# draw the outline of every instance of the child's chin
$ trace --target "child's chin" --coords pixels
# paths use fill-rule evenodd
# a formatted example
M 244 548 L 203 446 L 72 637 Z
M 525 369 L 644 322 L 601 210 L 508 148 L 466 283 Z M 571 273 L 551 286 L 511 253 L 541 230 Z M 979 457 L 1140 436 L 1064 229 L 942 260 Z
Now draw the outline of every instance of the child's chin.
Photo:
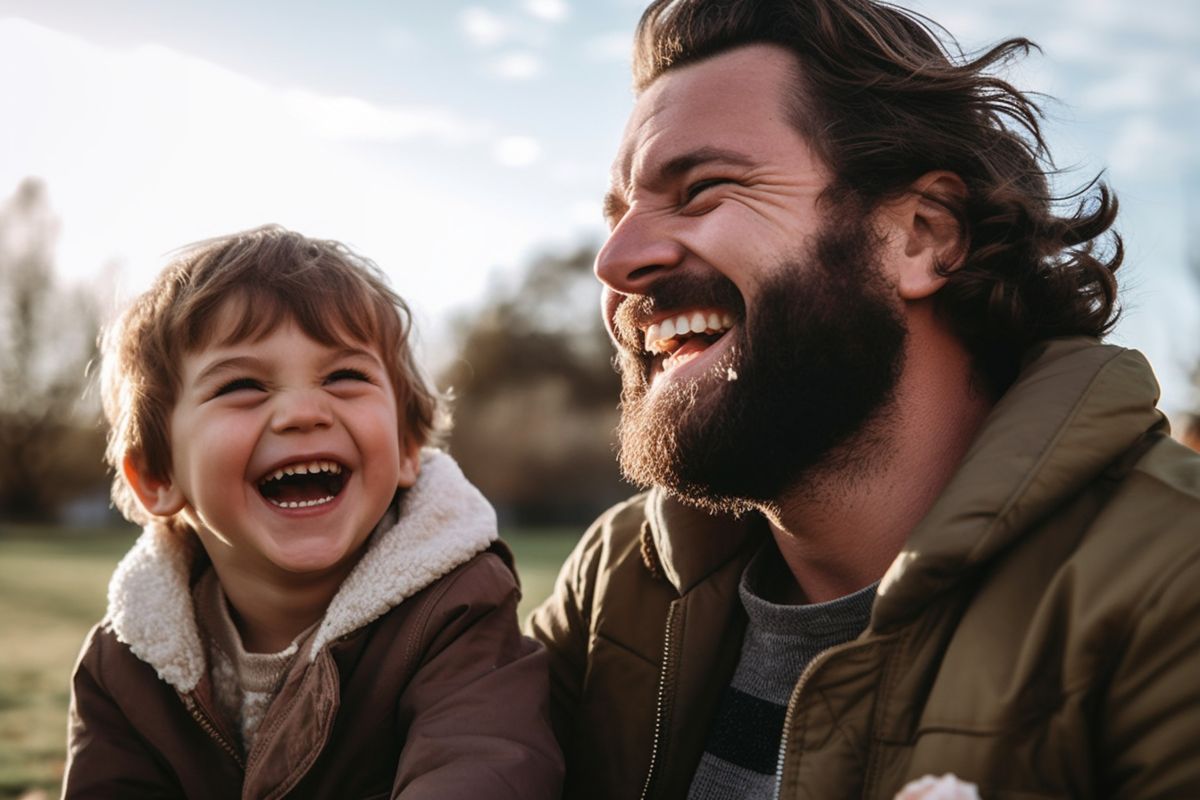
M 319 546 L 311 548 L 297 549 L 278 554 L 273 560 L 278 568 L 285 572 L 299 576 L 339 571 L 352 561 L 355 554 L 354 550 L 345 546 Z

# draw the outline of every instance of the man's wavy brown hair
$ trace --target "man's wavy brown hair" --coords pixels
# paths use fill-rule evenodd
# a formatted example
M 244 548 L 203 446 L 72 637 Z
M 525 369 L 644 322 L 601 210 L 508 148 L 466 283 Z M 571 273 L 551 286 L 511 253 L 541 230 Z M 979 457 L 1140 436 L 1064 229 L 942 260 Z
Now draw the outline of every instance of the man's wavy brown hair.
M 263 338 L 286 321 L 294 322 L 311 339 L 330 346 L 357 341 L 377 346 L 395 393 L 400 426 L 407 442 L 423 445 L 436 442 L 446 421 L 440 398 L 419 369 L 411 348 L 412 318 L 405 301 L 389 287 L 387 278 L 375 264 L 336 241 L 315 239 L 272 225 L 193 244 L 182 249 L 158 276 L 152 287 L 133 302 L 102 337 L 101 391 L 105 415 L 110 427 L 106 459 L 114 474 L 112 497 L 117 508 L 131 521 L 144 524 L 149 521 L 123 474 L 122 463 L 127 455 L 138 457 L 151 477 L 169 479 L 172 454 L 168 423 L 180 389 L 182 357 L 212 344 L 224 345 Z M 234 316 L 221 316 L 229 303 Z M 218 321 L 230 326 L 218 330 Z
M 938 266 L 949 282 L 937 294 L 938 308 L 970 350 L 991 391 L 1002 392 L 1014 379 L 1024 353 L 1036 342 L 1067 334 L 1100 337 L 1109 332 L 1118 318 L 1116 273 L 1123 256 L 1121 237 L 1110 229 L 1118 211 L 1116 197 L 1098 178 L 1072 195 L 1053 197 L 1049 178 L 1056 172 L 1040 128 L 1041 108 L 1030 98 L 991 71 L 1037 46 L 1023 38 L 1008 39 L 975 56 L 964 55 L 948 33 L 916 14 L 871 0 L 655 0 L 644 13 L 636 31 L 633 70 L 635 91 L 642 91 L 665 71 L 751 43 L 772 43 L 797 55 L 800 66 L 792 92 L 791 121 L 830 168 L 833 178 L 825 199 L 870 212 L 883 201 L 904 194 L 921 175 L 934 170 L 950 170 L 965 182 L 967 195 L 960 199 L 932 198 L 954 212 L 966 236 L 966 255 L 961 264 Z

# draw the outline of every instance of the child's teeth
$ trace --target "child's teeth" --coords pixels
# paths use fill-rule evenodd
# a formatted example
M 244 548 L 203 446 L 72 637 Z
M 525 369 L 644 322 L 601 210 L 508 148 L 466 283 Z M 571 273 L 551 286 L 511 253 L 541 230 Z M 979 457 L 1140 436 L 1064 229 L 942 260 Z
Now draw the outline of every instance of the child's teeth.
M 267 477 L 267 480 L 278 480 L 288 475 L 326 473 L 341 474 L 343 470 L 340 464 L 330 461 L 315 461 L 306 463 L 298 463 L 279 468 Z
M 334 498 L 332 495 L 327 497 L 305 501 L 285 501 L 281 502 L 272 500 L 271 502 L 280 507 L 292 509 L 310 507 L 325 504 L 331 502 Z

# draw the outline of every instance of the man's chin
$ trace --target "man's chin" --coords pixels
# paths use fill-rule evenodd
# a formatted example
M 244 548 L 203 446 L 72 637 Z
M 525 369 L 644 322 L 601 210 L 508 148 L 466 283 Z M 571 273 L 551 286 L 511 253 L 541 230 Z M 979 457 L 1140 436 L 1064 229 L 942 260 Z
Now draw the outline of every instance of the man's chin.
M 707 446 L 708 435 L 723 429 L 729 408 L 738 405 L 738 386 L 716 373 L 726 373 L 732 366 L 722 363 L 693 375 L 661 375 L 649 386 L 650 379 L 627 380 L 622 402 L 622 416 L 618 427 L 619 463 L 626 480 L 645 489 L 659 485 L 681 501 L 711 513 L 743 513 L 758 506 L 758 498 L 749 496 L 743 465 L 728 463 Z M 760 490 L 764 487 L 764 475 L 755 470 L 753 488 Z

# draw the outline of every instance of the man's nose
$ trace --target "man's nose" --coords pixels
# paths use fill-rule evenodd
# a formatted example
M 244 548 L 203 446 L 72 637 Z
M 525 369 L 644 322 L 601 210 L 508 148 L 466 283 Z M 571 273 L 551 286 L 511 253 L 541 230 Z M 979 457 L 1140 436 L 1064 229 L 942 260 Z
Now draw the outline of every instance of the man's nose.
M 680 264 L 684 256 L 684 248 L 663 230 L 650 215 L 640 214 L 632 210 L 621 219 L 596 257 L 594 268 L 597 278 L 610 289 L 621 294 L 645 294 L 647 288 L 667 272 Z
M 280 393 L 275 399 L 275 407 L 272 419 L 272 430 L 277 433 L 304 432 L 328 427 L 332 425 L 333 418 L 328 398 L 324 392 L 318 388 L 292 390 Z

